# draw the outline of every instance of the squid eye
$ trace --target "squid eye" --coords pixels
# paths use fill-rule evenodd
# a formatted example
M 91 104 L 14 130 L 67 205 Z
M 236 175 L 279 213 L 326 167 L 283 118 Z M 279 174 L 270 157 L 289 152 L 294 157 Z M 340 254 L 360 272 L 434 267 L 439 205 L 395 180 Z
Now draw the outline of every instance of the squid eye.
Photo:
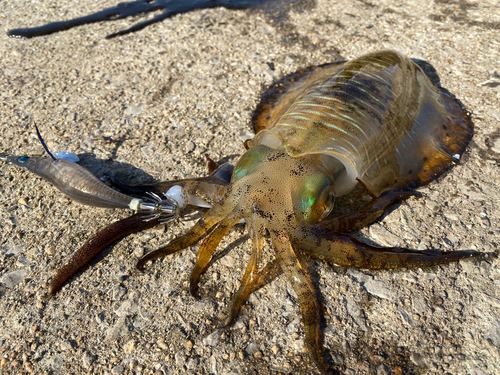
M 305 183 L 299 191 L 298 199 L 299 203 L 296 207 L 296 214 L 299 219 L 304 222 L 310 224 L 316 223 L 326 218 L 332 211 L 334 204 L 334 190 L 332 181 L 328 178 L 322 175 L 311 178 Z
M 322 206 L 321 208 L 323 212 L 322 213 L 318 219 L 318 222 L 324 220 L 331 212 L 334 206 L 334 199 L 335 201 L 333 185 L 331 185 L 326 189 L 324 189 L 320 196 L 320 197 L 317 201 L 317 202 L 321 202 Z
M 21 157 L 18 159 L 19 164 L 20 163 L 23 163 L 29 159 L 29 157 L 25 156 Z
M 274 151 L 264 146 L 258 146 L 252 148 L 245 153 L 240 159 L 236 165 L 233 172 L 232 179 L 232 183 L 246 176 L 255 172 L 259 167 L 267 158 L 268 155 Z

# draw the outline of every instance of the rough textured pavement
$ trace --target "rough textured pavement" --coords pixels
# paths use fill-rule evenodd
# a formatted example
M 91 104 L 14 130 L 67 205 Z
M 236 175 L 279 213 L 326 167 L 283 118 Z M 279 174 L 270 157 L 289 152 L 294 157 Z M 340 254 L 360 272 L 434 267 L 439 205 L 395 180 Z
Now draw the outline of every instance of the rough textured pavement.
M 2 1 L 0 48 L 0 153 L 36 155 L 43 153 L 31 123 L 35 120 L 52 151 L 71 151 L 81 156 L 82 164 L 96 174 L 136 183 L 205 175 L 204 152 L 216 159 L 232 160 L 244 152 L 242 141 L 250 137 L 249 119 L 262 91 L 275 80 L 302 67 L 355 57 L 370 51 L 390 48 L 431 62 L 440 74 L 442 83 L 472 111 L 477 133 L 461 163 L 442 179 L 421 190 L 424 196 L 392 207 L 380 221 L 359 233 L 359 238 L 379 244 L 424 249 L 495 251 L 500 243 L 499 215 L 500 145 L 500 7 L 497 0 L 360 0 L 311 0 L 269 10 L 232 11 L 221 8 L 197 11 L 177 16 L 125 37 L 105 41 L 104 36 L 133 24 L 140 18 L 83 26 L 65 32 L 29 40 L 9 39 L 6 30 L 81 16 L 115 5 L 116 1 Z M 0 165 L 0 373 L 75 374 L 221 374 L 318 373 L 303 347 L 303 331 L 296 297 L 283 278 L 251 296 L 234 328 L 218 330 L 249 258 L 250 242 L 243 227 L 233 230 L 222 243 L 231 249 L 201 280 L 202 301 L 195 301 L 187 291 L 189 272 L 194 263 L 196 247 L 151 265 L 143 275 L 135 271 L 136 259 L 187 230 L 200 215 L 193 210 L 181 221 L 124 239 L 81 272 L 53 298 L 47 297 L 46 288 L 53 274 L 92 233 L 128 213 L 84 206 L 71 202 L 43 180 L 13 166 Z M 324 297 L 326 321 L 325 348 L 332 360 L 346 374 L 500 374 L 500 261 L 491 257 L 482 261 L 465 261 L 435 268 L 374 272 L 336 268 L 317 262 L 317 282 Z

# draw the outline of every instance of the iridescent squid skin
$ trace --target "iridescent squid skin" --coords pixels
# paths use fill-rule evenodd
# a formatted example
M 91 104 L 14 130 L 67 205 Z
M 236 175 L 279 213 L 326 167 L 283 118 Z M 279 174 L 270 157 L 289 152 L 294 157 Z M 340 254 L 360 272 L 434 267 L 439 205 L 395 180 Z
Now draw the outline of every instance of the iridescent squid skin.
M 381 248 L 365 244 L 345 233 L 371 225 L 393 202 L 417 195 L 416 189 L 433 181 L 457 162 L 472 138 L 473 125 L 469 114 L 455 97 L 442 87 L 435 71 L 428 63 L 408 58 L 394 51 L 382 51 L 369 54 L 348 62 L 338 62 L 309 68 L 287 76 L 269 89 L 258 106 L 252 120 L 256 136 L 245 144 L 248 149 L 235 165 L 230 182 L 213 171 L 208 177 L 166 182 L 144 186 L 120 186 L 133 193 L 152 192 L 161 195 L 176 187 L 188 198 L 180 207 L 190 204 L 210 207 L 198 222 L 185 234 L 140 259 L 137 266 L 141 272 L 148 261 L 178 252 L 202 240 L 190 278 L 190 292 L 197 299 L 197 285 L 219 243 L 235 224 L 245 221 L 253 244 L 252 254 L 238 290 L 235 294 L 226 325 L 233 323 L 248 295 L 283 274 L 296 292 L 300 305 L 305 331 L 305 342 L 312 359 L 322 373 L 328 373 L 329 367 L 324 358 L 323 334 L 319 324 L 323 319 L 318 289 L 311 280 L 307 258 L 321 259 L 336 266 L 376 269 L 431 266 L 480 255 L 474 251 L 441 252 L 433 250 L 419 251 L 395 247 Z M 359 182 L 373 198 L 364 208 L 338 217 L 333 214 L 335 197 L 350 193 Z M 267 235 L 275 256 L 273 261 L 263 265 L 260 258 Z

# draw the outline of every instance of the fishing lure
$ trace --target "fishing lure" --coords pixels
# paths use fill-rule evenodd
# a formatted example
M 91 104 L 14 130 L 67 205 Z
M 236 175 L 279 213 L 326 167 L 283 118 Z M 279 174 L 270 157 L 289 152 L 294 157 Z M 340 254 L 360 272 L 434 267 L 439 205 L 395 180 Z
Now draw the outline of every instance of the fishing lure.
M 432 182 L 457 162 L 472 138 L 473 125 L 469 114 L 455 97 L 441 86 L 436 71 L 427 62 L 408 58 L 394 51 L 382 51 L 369 54 L 348 62 L 337 62 L 309 68 L 290 75 L 278 82 L 265 94 L 252 119 L 252 126 L 257 136 L 245 143 L 247 150 L 235 166 L 230 179 L 226 176 L 231 167 L 225 166 L 205 177 L 138 186 L 120 186 L 132 194 L 150 192 L 160 196 L 173 190 L 186 199 L 178 207 L 191 204 L 211 207 L 187 233 L 140 259 L 136 267 L 142 271 L 148 261 L 178 252 L 202 240 L 190 278 L 190 292 L 196 299 L 199 280 L 208 267 L 218 244 L 234 225 L 244 220 L 253 243 L 252 253 L 240 286 L 234 296 L 226 326 L 234 321 L 249 294 L 283 274 L 295 290 L 300 306 L 305 332 L 305 344 L 322 374 L 329 372 L 323 350 L 323 334 L 320 326 L 323 316 L 316 287 L 312 281 L 307 264 L 307 258 L 323 259 L 332 265 L 372 269 L 430 266 L 481 255 L 474 251 L 439 252 L 435 250 L 417 251 L 397 247 L 379 248 L 360 242 L 345 232 L 357 230 L 375 222 L 393 202 L 416 195 L 415 189 Z M 340 216 L 331 215 L 335 198 L 350 193 L 359 182 L 373 198 L 360 210 Z M 95 250 L 94 239 L 101 244 L 119 237 L 117 225 L 141 222 L 141 218 L 135 215 L 104 229 L 79 250 L 84 255 Z M 261 255 L 266 235 L 270 237 L 275 259 L 262 266 Z M 64 270 L 56 275 L 60 283 L 50 291 L 55 292 L 64 282 Z M 64 192 L 66 180 L 60 180 L 61 188 Z
M 150 194 L 156 203 L 146 202 L 142 199 L 130 197 L 109 187 L 87 170 L 76 163 L 79 159 L 76 155 L 66 152 L 57 153 L 58 159 L 53 155 L 46 145 L 35 122 L 35 128 L 39 140 L 49 157 L 7 156 L 0 156 L 0 160 L 28 170 L 45 179 L 73 200 L 81 204 L 109 208 L 128 208 L 132 210 L 143 210 L 152 212 L 151 219 L 159 217 L 166 221 L 173 219 L 178 211 L 176 201 L 167 196 L 163 200 L 157 194 Z

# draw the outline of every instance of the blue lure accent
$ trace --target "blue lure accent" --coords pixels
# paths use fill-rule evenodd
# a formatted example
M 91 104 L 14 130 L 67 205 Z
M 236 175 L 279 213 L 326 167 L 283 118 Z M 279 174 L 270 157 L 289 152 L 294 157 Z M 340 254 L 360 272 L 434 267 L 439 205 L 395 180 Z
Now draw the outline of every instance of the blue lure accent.
M 49 150 L 44 141 L 42 137 L 36 124 L 36 122 L 34 122 L 34 124 L 38 138 L 45 150 L 51 158 L 55 161 L 57 160 L 52 154 Z

